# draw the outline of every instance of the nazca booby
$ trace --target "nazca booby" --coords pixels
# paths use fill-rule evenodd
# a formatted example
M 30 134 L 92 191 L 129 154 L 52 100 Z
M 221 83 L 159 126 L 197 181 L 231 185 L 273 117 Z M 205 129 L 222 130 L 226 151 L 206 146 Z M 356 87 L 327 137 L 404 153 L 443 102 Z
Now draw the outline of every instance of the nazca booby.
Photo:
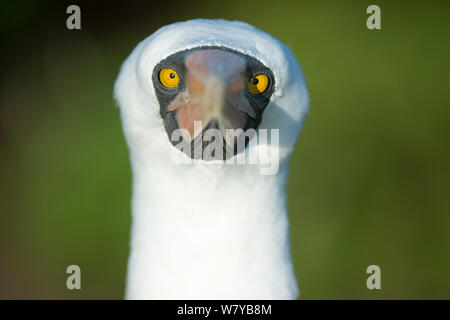
M 115 84 L 114 94 L 119 106 L 125 138 L 129 149 L 133 180 L 132 187 L 132 227 L 126 291 L 126 299 L 295 299 L 298 294 L 296 278 L 291 258 L 287 209 L 285 191 L 288 175 L 289 160 L 309 105 L 309 98 L 306 83 L 300 67 L 288 47 L 272 36 L 244 22 L 220 20 L 197 19 L 173 24 L 161 28 L 138 44 L 123 64 Z M 201 120 L 204 129 L 210 126 L 220 129 L 229 128 L 257 128 L 256 139 L 260 129 L 279 129 L 279 145 L 269 147 L 278 152 L 279 170 L 274 175 L 262 175 L 258 164 L 227 164 L 224 160 L 210 161 L 206 158 L 190 156 L 193 160 L 190 164 L 179 164 L 171 160 L 174 153 L 189 159 L 189 154 L 178 150 L 170 138 L 174 130 L 181 128 L 192 134 L 195 120 Z M 260 144 L 251 144 L 251 140 L 246 149 L 257 150 L 264 147 Z M 235 149 L 231 159 L 244 151 Z

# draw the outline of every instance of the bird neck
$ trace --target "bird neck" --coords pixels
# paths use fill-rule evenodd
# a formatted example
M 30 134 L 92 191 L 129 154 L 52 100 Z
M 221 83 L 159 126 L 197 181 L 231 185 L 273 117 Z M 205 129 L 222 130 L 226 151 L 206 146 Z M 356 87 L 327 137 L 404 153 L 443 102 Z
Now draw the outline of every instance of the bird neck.
M 133 169 L 133 195 L 132 208 L 133 214 L 131 248 L 128 270 L 127 298 L 136 299 L 144 298 L 175 299 L 244 298 L 248 299 L 261 298 L 289 299 L 297 296 L 297 288 L 290 255 L 288 220 L 286 209 L 285 189 L 288 167 L 287 161 L 281 164 L 277 175 L 261 175 L 259 168 L 245 165 L 192 164 L 188 165 L 175 165 L 169 161 L 153 162 L 136 161 L 132 159 Z

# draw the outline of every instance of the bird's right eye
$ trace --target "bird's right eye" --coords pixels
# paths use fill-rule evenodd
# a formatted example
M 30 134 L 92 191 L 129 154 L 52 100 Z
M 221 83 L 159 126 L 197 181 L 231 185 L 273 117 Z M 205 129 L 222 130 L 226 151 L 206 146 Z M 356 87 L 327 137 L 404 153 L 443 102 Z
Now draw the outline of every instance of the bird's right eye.
M 179 82 L 179 77 L 177 73 L 174 69 L 170 68 L 162 68 L 159 73 L 159 80 L 162 85 L 167 88 L 175 88 L 178 86 Z

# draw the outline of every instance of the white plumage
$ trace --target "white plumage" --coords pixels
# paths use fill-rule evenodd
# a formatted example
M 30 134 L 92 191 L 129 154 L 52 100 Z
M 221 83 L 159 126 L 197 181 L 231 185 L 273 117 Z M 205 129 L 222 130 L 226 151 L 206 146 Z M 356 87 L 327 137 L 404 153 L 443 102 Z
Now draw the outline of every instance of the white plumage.
M 298 293 L 295 275 L 291 260 L 285 190 L 288 174 L 289 158 L 294 146 L 309 104 L 308 94 L 304 77 L 293 55 L 287 47 L 275 38 L 243 22 L 198 19 L 165 26 L 141 42 L 123 64 L 115 86 L 115 95 L 120 107 L 123 127 L 130 154 L 133 176 L 131 252 L 129 259 L 126 298 L 131 299 L 295 299 Z M 261 175 L 258 165 L 228 165 L 221 161 L 195 160 L 193 164 L 180 165 L 171 161 L 171 153 L 179 151 L 170 143 L 161 118 L 159 105 L 152 82 L 152 71 L 161 60 L 178 51 L 205 46 L 214 46 L 232 49 L 257 59 L 272 71 L 275 79 L 275 88 L 258 129 L 280 129 L 279 155 L 281 164 L 276 175 Z M 261 145 L 250 145 L 249 148 L 261 148 Z

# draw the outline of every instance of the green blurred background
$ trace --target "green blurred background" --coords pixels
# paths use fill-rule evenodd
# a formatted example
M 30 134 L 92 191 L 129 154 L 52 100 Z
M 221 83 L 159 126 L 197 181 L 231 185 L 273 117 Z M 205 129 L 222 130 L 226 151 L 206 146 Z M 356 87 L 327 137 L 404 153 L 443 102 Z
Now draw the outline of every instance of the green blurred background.
M 131 173 L 118 112 L 112 98 L 113 84 L 121 64 L 138 42 L 162 26 L 174 22 L 199 17 L 243 20 L 277 37 L 293 50 L 307 78 L 311 99 L 311 108 L 293 156 L 288 191 L 294 261 L 303 298 L 347 298 L 372 299 L 450 298 L 450 142 L 449 46 L 450 26 L 450 1 L 350 1 L 193 1 L 126 2 L 122 3 L 81 2 L 82 30 L 66 30 L 66 9 L 72 2 L 3 1 L 1 5 L 1 32 L 0 183 L 0 298 L 121 299 L 124 293 L 130 222 Z M 382 273 L 382 289 L 371 291 L 366 288 L 366 267 L 372 264 L 380 265 Z M 82 271 L 82 291 L 66 289 L 66 266 L 78 264 Z M 368 30 L 366 9 L 371 3 L 381 6 L 382 30 Z

